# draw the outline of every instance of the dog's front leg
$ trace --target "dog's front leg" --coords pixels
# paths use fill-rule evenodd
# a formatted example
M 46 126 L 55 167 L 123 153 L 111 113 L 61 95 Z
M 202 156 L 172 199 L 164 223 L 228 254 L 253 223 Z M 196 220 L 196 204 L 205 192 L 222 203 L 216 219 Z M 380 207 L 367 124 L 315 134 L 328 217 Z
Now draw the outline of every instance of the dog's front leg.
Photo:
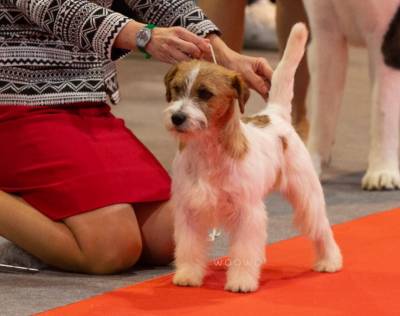
M 196 211 L 181 210 L 177 209 L 175 215 L 175 231 L 174 233 L 176 246 L 175 251 L 175 258 L 176 272 L 173 279 L 173 284 L 181 286 L 201 286 L 208 260 L 207 251 L 209 243 L 207 236 L 207 226 L 205 221 L 195 217 Z
M 369 155 L 368 169 L 362 180 L 362 189 L 371 190 L 400 189 L 400 178 L 398 157 L 399 143 L 400 97 L 400 71 L 385 65 L 378 44 L 378 43 L 369 43 L 370 64 L 371 74 L 373 84 L 371 122 L 371 143 Z
M 240 214 L 235 218 L 234 222 L 230 223 L 228 228 L 230 232 L 231 240 L 229 268 L 227 274 L 227 282 L 224 289 L 234 292 L 252 292 L 257 290 L 258 286 L 261 266 L 265 261 L 265 252 L 264 248 L 267 234 L 266 229 L 267 215 L 264 203 L 260 201 L 259 205 L 254 207 L 248 206 L 240 210 Z

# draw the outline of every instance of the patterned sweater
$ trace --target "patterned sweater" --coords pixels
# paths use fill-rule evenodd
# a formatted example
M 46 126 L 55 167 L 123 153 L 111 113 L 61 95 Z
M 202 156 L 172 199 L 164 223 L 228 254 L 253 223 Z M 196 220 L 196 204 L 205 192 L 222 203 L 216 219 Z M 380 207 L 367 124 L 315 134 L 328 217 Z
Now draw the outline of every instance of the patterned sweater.
M 108 94 L 112 103 L 118 103 L 119 97 L 114 61 L 128 52 L 114 47 L 113 43 L 120 31 L 130 20 L 129 16 L 138 21 L 155 24 L 159 26 L 182 26 L 203 37 L 211 32 L 218 32 L 217 28 L 191 0 L 113 0 L 102 0 L 0 0 L 0 105 L 57 105 L 69 103 L 105 101 Z M 113 10 L 123 11 L 123 15 Z

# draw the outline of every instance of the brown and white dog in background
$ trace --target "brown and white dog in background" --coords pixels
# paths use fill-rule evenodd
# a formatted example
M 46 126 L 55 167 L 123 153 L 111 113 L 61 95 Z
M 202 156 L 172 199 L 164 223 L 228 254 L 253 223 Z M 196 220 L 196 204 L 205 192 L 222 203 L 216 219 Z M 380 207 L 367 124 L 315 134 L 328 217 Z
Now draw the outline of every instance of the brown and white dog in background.
M 309 20 L 312 40 L 308 52 L 308 60 L 311 78 L 311 115 L 308 145 L 316 169 L 320 174 L 322 165 L 329 163 L 331 158 L 331 151 L 335 136 L 335 129 L 343 93 L 347 64 L 348 45 L 366 46 L 369 58 L 370 77 L 372 85 L 371 141 L 367 171 L 362 180 L 362 188 L 369 190 L 400 189 L 399 156 L 400 86 L 400 0 L 379 1 L 375 0 L 303 0 Z
M 239 117 L 249 96 L 248 88 L 238 74 L 220 66 L 206 62 L 196 61 L 181 63 L 175 66 L 167 73 L 165 80 L 169 105 L 165 112 L 165 125 L 179 141 L 181 145 L 173 162 L 172 203 L 174 209 L 176 272 L 173 280 L 174 284 L 184 286 L 201 286 L 208 259 L 208 230 L 214 227 L 221 227 L 230 235 L 230 262 L 225 289 L 236 292 L 248 292 L 257 290 L 261 267 L 265 260 L 265 251 L 267 215 L 264 202 L 265 196 L 273 190 L 280 190 L 293 205 L 296 225 L 313 241 L 316 252 L 315 271 L 334 272 L 342 267 L 342 257 L 334 238 L 326 215 L 323 191 L 306 147 L 290 123 L 291 102 L 293 95 L 294 74 L 303 55 L 308 32 L 302 23 L 293 27 L 282 59 L 273 75 L 269 100 L 264 110 L 253 116 L 245 118 Z

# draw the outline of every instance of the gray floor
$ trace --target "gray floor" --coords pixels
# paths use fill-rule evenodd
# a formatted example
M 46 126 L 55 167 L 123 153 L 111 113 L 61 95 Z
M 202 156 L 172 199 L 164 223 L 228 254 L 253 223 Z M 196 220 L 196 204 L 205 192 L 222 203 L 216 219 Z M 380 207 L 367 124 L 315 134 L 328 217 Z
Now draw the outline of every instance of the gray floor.
M 322 177 L 327 200 L 329 216 L 333 223 L 338 223 L 378 211 L 400 206 L 400 192 L 363 192 L 360 188 L 360 181 L 367 164 L 369 113 L 369 87 L 366 56 L 363 50 L 352 50 L 350 58 L 350 68 L 344 102 L 337 134 L 337 140 L 334 150 L 332 166 Z M 80 275 L 53 271 L 44 271 L 36 275 L 0 273 L 0 315 L 26 315 L 63 305 L 120 287 L 129 285 L 170 271 L 169 267 L 147 269 L 137 269 L 125 274 L 104 277 Z M 155 62 L 134 58 L 129 58 L 120 63 L 120 77 L 123 102 L 114 109 L 114 114 L 124 117 L 128 125 L 136 134 L 153 152 L 168 170 L 176 147 L 164 129 L 162 123 L 162 111 L 165 106 L 162 78 L 168 67 Z M 288 238 L 296 233 L 291 227 L 291 216 L 290 207 L 277 196 L 271 196 L 267 202 L 270 220 L 269 227 L 269 238 L 270 242 Z M 247 111 L 251 113 L 263 106 L 262 99 L 253 93 Z M 213 256 L 225 254 L 225 241 L 222 237 L 216 243 Z M 265 55 L 273 65 L 277 60 L 277 53 L 250 52 L 252 54 Z

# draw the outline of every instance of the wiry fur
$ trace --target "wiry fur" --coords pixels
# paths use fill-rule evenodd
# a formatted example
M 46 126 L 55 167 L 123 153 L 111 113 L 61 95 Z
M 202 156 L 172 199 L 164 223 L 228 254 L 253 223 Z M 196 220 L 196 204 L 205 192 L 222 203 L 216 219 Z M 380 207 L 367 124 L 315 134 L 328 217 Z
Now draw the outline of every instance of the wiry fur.
M 290 123 L 291 100 L 293 93 L 293 76 L 304 51 L 307 34 L 305 26 L 299 23 L 292 30 L 285 53 L 273 76 L 269 102 L 266 108 L 255 116 L 264 117 L 263 124 L 257 124 L 257 119 L 248 119 L 246 123 L 240 120 L 239 107 L 235 105 L 235 99 L 241 99 L 248 92 L 239 75 L 216 65 L 198 61 L 180 64 L 166 75 L 167 94 L 172 102 L 166 111 L 166 125 L 185 145 L 177 154 L 173 164 L 173 181 L 172 200 L 175 210 L 176 272 L 173 280 L 175 284 L 185 286 L 201 286 L 208 258 L 207 251 L 209 243 L 206 232 L 213 227 L 222 227 L 230 236 L 230 255 L 232 264 L 227 273 L 226 290 L 248 292 L 257 290 L 261 265 L 265 262 L 264 247 L 266 240 L 267 214 L 263 200 L 268 193 L 277 187 L 293 205 L 296 225 L 314 241 L 317 256 L 314 269 L 318 271 L 334 272 L 342 267 L 342 257 L 335 241 L 326 216 L 323 192 L 306 148 Z M 214 94 L 205 102 L 201 101 L 201 94 L 195 86 L 205 87 Z M 176 112 L 187 116 L 185 123 L 177 126 L 170 121 Z M 193 69 L 199 69 L 191 90 L 180 91 L 183 86 L 188 87 Z

